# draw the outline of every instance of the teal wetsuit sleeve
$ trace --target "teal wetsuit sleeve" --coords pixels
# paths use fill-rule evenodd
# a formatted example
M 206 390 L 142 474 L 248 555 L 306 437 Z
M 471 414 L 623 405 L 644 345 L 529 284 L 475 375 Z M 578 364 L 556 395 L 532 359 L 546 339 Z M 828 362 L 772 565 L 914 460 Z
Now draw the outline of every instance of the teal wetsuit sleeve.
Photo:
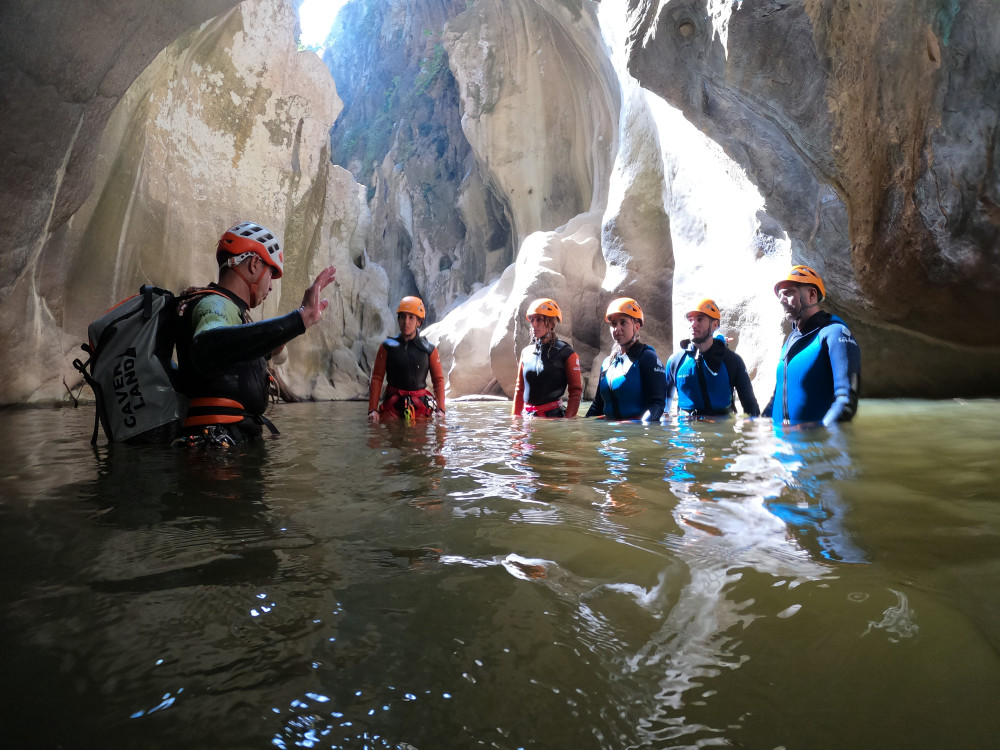
M 200 301 L 191 316 L 195 331 L 191 346 L 192 362 L 197 369 L 205 373 L 218 372 L 239 362 L 253 360 L 264 356 L 306 331 L 301 315 L 297 310 L 285 315 L 254 323 L 243 323 L 237 306 L 232 302 L 217 295 L 213 295 Z
M 860 383 L 860 350 L 857 343 L 846 326 L 834 325 L 826 332 L 827 344 L 834 381 L 834 401 L 823 419 L 823 424 L 828 426 L 838 421 L 850 421 L 857 411 Z

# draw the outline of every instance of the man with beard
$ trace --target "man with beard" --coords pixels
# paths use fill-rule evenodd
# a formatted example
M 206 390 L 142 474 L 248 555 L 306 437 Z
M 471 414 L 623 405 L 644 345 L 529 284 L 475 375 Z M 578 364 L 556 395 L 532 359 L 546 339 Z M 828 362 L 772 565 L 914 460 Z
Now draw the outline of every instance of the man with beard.
M 745 413 L 754 418 L 761 414 L 745 365 L 741 357 L 727 347 L 724 337 L 716 334 L 721 322 L 721 313 L 714 301 L 706 298 L 686 314 L 690 329 L 690 338 L 679 342 L 683 350 L 672 355 L 666 365 L 668 395 L 672 388 L 676 388 L 679 413 L 694 417 L 709 416 L 725 416 L 735 413 L 734 388 Z
M 829 426 L 835 422 L 851 420 L 857 411 L 860 383 L 860 350 L 848 327 L 840 318 L 820 309 L 820 304 L 826 297 L 825 285 L 817 273 L 807 265 L 796 265 L 774 287 L 775 293 L 793 327 L 784 344 L 778 365 L 775 392 L 762 414 L 778 422 L 794 424 L 816 422 Z

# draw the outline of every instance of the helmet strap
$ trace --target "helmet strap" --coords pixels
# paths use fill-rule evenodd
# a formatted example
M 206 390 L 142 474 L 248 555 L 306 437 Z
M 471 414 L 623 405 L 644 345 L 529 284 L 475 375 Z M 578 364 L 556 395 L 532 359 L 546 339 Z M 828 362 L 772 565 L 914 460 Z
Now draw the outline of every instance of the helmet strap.
M 261 270 L 255 279 L 253 279 L 241 269 L 242 261 L 235 265 L 231 265 L 232 270 L 244 281 L 248 288 L 251 300 L 256 299 L 260 281 L 264 273 L 267 268 L 267 264 L 262 261 L 262 266 Z
M 712 338 L 719 327 L 720 323 L 713 318 L 710 318 L 711 322 L 709 324 L 707 333 L 703 336 L 699 338 L 691 338 L 691 342 L 698 346 L 703 344 Z M 713 328 L 712 323 L 716 323 Z
M 804 304 L 800 306 L 798 320 L 802 320 L 807 319 L 813 315 L 816 311 L 820 309 L 820 305 L 818 291 L 817 292 L 817 302 L 813 304 Z M 814 312 L 807 312 L 811 310 Z
M 613 359 L 622 357 L 625 353 L 629 351 L 634 344 L 638 342 L 639 338 L 639 330 L 637 330 L 631 340 L 620 346 L 616 343 L 613 345 L 611 355 Z

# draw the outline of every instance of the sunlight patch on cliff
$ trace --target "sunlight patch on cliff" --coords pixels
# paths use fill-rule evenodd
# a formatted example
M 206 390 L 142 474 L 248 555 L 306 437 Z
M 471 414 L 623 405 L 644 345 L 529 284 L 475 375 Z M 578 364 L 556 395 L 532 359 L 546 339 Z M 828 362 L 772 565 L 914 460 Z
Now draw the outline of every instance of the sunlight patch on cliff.
M 318 49 L 324 46 L 338 12 L 348 0 L 304 0 L 298 9 L 301 32 L 299 39 L 300 44 L 311 49 Z

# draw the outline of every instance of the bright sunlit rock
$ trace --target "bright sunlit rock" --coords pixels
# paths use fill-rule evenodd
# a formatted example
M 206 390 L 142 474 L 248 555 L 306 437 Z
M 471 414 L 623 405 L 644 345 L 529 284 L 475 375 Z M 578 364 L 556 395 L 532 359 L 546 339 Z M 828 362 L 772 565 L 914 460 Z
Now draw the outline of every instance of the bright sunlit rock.
M 308 47 L 318 47 L 324 44 L 337 14 L 342 6 L 346 3 L 346 0 L 304 0 L 299 9 L 299 15 L 301 31 L 300 43 Z

